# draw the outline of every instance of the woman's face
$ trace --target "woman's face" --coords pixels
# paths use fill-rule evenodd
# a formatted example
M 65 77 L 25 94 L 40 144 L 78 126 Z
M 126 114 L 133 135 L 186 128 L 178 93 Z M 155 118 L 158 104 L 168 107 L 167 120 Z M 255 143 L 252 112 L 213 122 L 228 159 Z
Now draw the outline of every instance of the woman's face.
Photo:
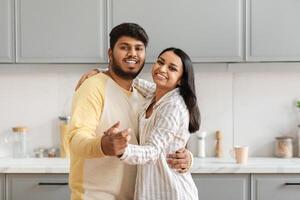
M 183 73 L 183 64 L 179 56 L 177 56 L 174 52 L 170 51 L 167 51 L 158 57 L 157 61 L 153 64 L 152 69 L 152 76 L 153 80 L 155 83 L 157 88 L 169 91 L 175 88 L 180 84 Z

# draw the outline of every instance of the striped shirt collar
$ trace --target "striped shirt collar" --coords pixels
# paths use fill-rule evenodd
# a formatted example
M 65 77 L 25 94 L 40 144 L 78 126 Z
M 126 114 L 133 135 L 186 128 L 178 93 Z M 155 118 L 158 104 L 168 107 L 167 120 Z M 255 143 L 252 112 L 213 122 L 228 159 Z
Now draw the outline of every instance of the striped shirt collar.
M 168 101 L 172 101 L 171 100 L 175 98 L 173 97 L 180 95 L 179 90 L 179 88 L 176 88 L 168 92 L 160 98 L 158 102 L 157 101 L 153 107 L 154 109 L 164 102 Z M 153 100 L 155 99 L 155 95 L 154 94 Z M 176 97 L 175 99 L 177 99 Z

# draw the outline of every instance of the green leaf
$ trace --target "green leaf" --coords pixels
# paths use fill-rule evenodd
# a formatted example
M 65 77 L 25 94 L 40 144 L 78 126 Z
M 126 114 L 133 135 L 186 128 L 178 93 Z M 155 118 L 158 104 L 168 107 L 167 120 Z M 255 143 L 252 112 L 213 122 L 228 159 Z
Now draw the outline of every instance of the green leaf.
M 296 103 L 298 108 L 300 108 L 300 101 L 297 101 Z

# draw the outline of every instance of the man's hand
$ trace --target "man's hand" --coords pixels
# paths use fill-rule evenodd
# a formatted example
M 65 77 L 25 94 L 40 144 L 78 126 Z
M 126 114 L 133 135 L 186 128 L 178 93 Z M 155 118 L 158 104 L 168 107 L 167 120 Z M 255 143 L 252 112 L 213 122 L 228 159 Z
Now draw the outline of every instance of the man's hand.
M 105 134 L 102 138 L 101 143 L 101 147 L 104 154 L 108 156 L 118 156 L 123 154 L 128 144 L 128 142 L 130 139 L 130 134 L 129 136 L 130 129 L 125 129 L 121 131 L 120 130 L 120 123 L 118 122 L 115 124 L 105 132 Z
M 192 159 L 191 156 L 190 152 L 184 148 L 178 150 L 173 154 L 168 154 L 167 157 L 167 161 L 170 167 L 177 170 L 178 172 L 183 173 L 187 172 L 191 166 L 190 167 Z
M 93 69 L 89 71 L 82 75 L 82 76 L 78 82 L 76 86 L 75 91 L 79 88 L 84 81 L 90 77 L 95 75 L 99 73 L 99 71 L 97 69 Z

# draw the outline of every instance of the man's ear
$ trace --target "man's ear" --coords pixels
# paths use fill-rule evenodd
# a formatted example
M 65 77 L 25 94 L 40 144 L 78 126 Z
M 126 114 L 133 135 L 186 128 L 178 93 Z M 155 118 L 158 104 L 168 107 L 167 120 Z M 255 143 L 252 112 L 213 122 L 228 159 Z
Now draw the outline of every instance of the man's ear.
M 112 58 L 112 53 L 113 53 L 111 48 L 108 49 L 108 54 L 109 64 L 111 62 Z

